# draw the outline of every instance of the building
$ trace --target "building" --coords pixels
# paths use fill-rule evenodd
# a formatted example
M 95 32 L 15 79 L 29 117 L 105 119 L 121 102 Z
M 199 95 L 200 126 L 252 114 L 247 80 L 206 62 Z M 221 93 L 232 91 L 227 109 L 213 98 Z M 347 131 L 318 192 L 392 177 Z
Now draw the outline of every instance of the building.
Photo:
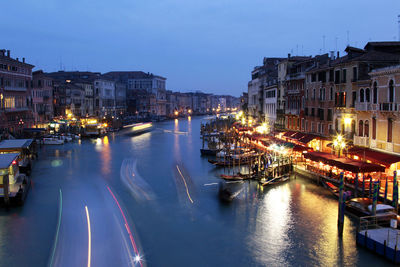
M 31 89 L 32 73 L 33 65 L 25 63 L 25 58 L 23 58 L 21 62 L 18 58 L 15 59 L 11 58 L 10 50 L 0 50 L 0 131 L 5 132 L 10 132 L 16 134 L 22 133 L 24 127 L 25 128 L 33 127 L 34 121 L 33 113 L 31 109 L 33 104 Z
M 359 89 L 359 96 L 355 104 L 355 109 L 357 114 L 356 133 L 354 137 L 354 144 L 388 152 L 400 153 L 400 135 L 395 133 L 400 133 L 400 65 L 396 65 L 383 68 L 379 68 L 372 70 L 369 74 L 371 78 L 371 84 L 367 84 L 367 86 Z
M 115 81 L 124 82 L 127 86 L 127 96 L 128 110 L 130 106 L 137 104 L 136 101 L 133 97 L 137 95 L 143 93 L 135 93 L 135 91 L 140 90 L 144 90 L 153 95 L 156 100 L 155 106 L 155 110 L 151 110 L 145 111 L 153 116 L 166 116 L 166 78 L 152 74 L 153 73 L 147 73 L 140 71 L 112 71 L 114 72 L 109 72 L 102 75 L 106 78 L 112 79 Z
M 253 119 L 263 120 L 264 118 L 263 114 L 264 102 L 264 84 L 273 79 L 277 79 L 278 71 L 277 73 L 279 63 L 285 58 L 263 58 L 263 65 L 255 67 L 251 73 L 252 79 L 248 84 L 248 115 Z
M 266 82 L 263 87 L 263 96 L 264 100 L 263 111 L 264 121 L 270 132 L 274 129 L 277 117 L 278 97 L 278 86 L 277 79 L 273 78 Z
M 362 108 L 367 98 L 367 104 L 371 99 L 371 80 L 369 73 L 374 69 L 398 64 L 400 60 L 400 42 L 370 42 L 362 49 L 348 46 L 345 51 L 347 55 L 337 58 L 331 71 L 334 76 L 335 107 L 334 114 L 334 128 L 336 132 L 340 132 L 350 141 L 361 142 L 359 133 L 354 137 L 359 128 L 357 116 L 360 114 L 359 109 Z
M 52 120 L 54 115 L 53 104 L 53 90 L 54 92 L 53 79 L 47 76 L 42 70 L 33 72 L 32 89 L 31 91 L 32 95 L 33 103 L 32 109 L 33 107 L 34 121 L 35 125 L 42 125 Z
M 99 108 L 99 112 L 97 115 L 101 117 L 109 117 L 116 116 L 115 101 L 115 84 L 116 82 L 110 79 L 105 78 L 101 77 L 102 78 L 95 79 L 94 84 L 95 105 L 95 109 Z
M 126 103 L 127 105 L 126 98 L 126 94 L 127 88 L 126 84 L 125 84 L 121 82 L 115 82 L 115 115 L 119 117 L 124 117 L 127 111 L 127 108 Z

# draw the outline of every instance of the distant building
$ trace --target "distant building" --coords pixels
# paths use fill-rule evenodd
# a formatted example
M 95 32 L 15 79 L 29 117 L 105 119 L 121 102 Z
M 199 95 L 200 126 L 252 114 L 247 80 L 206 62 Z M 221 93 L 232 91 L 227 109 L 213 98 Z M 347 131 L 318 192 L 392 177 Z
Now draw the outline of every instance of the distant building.
M 10 132 L 16 134 L 22 133 L 23 128 L 33 127 L 34 121 L 33 113 L 31 110 L 33 102 L 31 91 L 32 71 L 33 65 L 25 63 L 25 58 L 23 58 L 21 62 L 18 58 L 12 59 L 9 50 L 0 50 L 0 131 Z
M 95 103 L 95 108 L 99 107 L 99 112 L 98 116 L 105 117 L 107 117 L 116 116 L 115 103 L 115 81 L 106 78 L 100 77 L 102 78 L 99 78 L 94 81 Z
M 41 70 L 33 72 L 32 88 L 31 93 L 32 93 L 33 105 L 32 107 L 33 109 L 35 125 L 42 125 L 48 122 L 52 119 L 54 115 L 53 104 L 53 94 L 54 88 L 53 83 L 53 79 L 48 76 Z
M 124 82 L 127 86 L 127 101 L 128 109 L 137 102 L 133 97 L 138 94 L 137 90 L 145 90 L 148 94 L 151 99 L 150 94 L 154 95 L 156 101 L 155 106 L 155 110 L 149 110 L 146 112 L 154 116 L 166 116 L 166 78 L 149 73 L 147 73 L 140 71 L 114 71 L 103 74 L 104 77 L 113 79 L 115 81 Z

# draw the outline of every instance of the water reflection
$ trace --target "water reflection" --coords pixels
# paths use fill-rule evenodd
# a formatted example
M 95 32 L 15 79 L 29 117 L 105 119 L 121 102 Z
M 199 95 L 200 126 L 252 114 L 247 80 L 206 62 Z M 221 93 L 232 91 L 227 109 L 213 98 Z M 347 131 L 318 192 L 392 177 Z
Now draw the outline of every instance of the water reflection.
M 100 153 L 101 165 L 101 173 L 106 176 L 110 174 L 111 172 L 111 150 L 108 136 L 104 136 L 103 138 L 97 138 L 95 141 L 95 150 Z

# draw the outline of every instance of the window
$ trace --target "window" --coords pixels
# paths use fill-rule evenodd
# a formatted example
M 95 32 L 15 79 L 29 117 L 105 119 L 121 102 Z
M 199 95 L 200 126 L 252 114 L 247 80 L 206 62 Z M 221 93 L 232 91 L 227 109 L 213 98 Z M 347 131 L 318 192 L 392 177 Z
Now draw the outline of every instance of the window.
M 336 70 L 338 71 L 335 71 L 335 82 L 336 84 L 340 83 L 340 70 Z
M 311 116 L 315 116 L 315 109 L 313 107 L 311 110 Z
M 356 126 L 355 128 L 356 124 L 355 126 L 355 120 L 352 120 L 351 125 L 351 133 L 354 134 L 355 132 Z
M 387 132 L 388 130 L 387 137 L 387 142 L 392 142 L 392 134 L 393 122 L 391 118 L 388 119 L 388 123 Z
M 372 119 L 372 139 L 376 139 L 376 119 L 374 116 Z
M 370 100 L 370 88 L 367 88 L 365 92 L 365 98 L 366 102 L 368 102 L 369 104 Z
M 328 109 L 327 112 L 327 119 L 328 121 L 332 121 L 332 109 Z
M 357 71 L 357 67 L 353 67 L 353 81 L 357 81 L 357 76 L 358 78 Z
M 312 94 L 312 99 L 315 99 L 316 91 L 316 90 L 314 87 Z
M 360 92 L 360 101 L 361 103 L 364 102 L 364 89 L 361 89 Z
M 329 72 L 329 81 L 332 82 L 334 81 L 334 72 L 335 71 L 331 70 Z
M 365 137 L 369 137 L 369 122 L 367 119 L 364 124 L 364 135 Z
M 355 105 L 355 104 L 357 97 L 357 91 L 353 91 L 352 94 L 352 107 L 356 106 Z
M 360 137 L 363 136 L 363 122 L 361 119 L 359 122 L 359 135 Z
M 387 100 L 391 103 L 395 102 L 394 101 L 394 91 L 393 80 L 391 80 L 389 84 L 389 90 L 388 94 L 389 93 L 388 97 L 389 99 Z
M 336 117 L 335 122 L 335 130 L 338 131 L 338 127 L 339 127 L 338 123 L 338 119 Z
M 347 79 L 346 75 L 347 71 L 346 69 L 343 69 L 343 72 L 342 83 L 346 83 Z
M 331 87 L 330 90 L 330 99 L 332 102 L 333 98 L 333 87 Z
M 378 83 L 374 82 L 373 87 L 373 103 L 376 104 L 377 104 L 377 84 Z

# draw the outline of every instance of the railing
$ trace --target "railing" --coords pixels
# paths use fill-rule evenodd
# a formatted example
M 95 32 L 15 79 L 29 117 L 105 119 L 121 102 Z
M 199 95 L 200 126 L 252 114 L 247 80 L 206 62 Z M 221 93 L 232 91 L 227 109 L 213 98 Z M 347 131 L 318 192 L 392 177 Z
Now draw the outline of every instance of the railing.
M 386 102 L 388 103 L 380 103 L 379 106 L 379 110 L 382 111 L 386 111 L 390 112 L 394 111 L 398 111 L 398 105 L 396 103 L 390 102 Z
M 357 145 L 367 147 L 369 147 L 369 137 L 354 136 L 354 144 Z
M 356 102 L 355 105 L 355 109 L 358 111 L 368 111 L 372 110 L 372 105 L 370 103 L 366 102 Z

